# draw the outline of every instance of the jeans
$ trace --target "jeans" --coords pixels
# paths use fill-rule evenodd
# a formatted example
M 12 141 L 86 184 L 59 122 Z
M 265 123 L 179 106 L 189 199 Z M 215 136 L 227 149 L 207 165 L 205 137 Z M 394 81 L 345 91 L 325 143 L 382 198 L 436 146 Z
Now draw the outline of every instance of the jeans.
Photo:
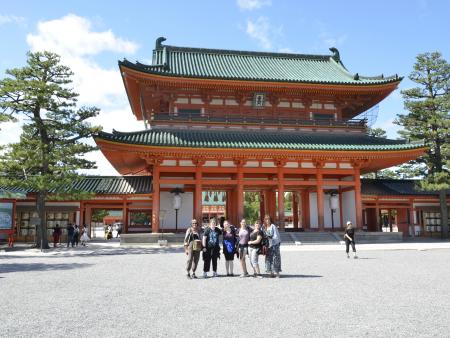
M 353 252 L 356 252 L 355 245 L 355 240 L 351 241 L 347 238 L 345 238 L 346 252 L 347 253 L 349 253 L 349 247 L 351 244 Z

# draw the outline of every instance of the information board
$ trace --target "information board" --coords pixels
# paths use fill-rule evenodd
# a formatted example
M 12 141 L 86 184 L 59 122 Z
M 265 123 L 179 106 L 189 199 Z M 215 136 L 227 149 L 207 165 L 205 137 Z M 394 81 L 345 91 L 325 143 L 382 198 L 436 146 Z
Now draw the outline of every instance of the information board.
M 13 229 L 13 224 L 14 206 L 13 202 L 0 202 L 0 230 L 9 230 Z

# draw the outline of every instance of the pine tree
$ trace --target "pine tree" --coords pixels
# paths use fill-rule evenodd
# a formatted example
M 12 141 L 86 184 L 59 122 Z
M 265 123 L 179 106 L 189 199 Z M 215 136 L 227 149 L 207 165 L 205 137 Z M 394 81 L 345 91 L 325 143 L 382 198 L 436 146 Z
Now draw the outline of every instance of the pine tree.
M 88 107 L 76 108 L 77 95 L 70 86 L 72 82 L 71 78 L 73 74 L 69 68 L 60 64 L 60 56 L 49 52 L 28 53 L 27 63 L 25 67 L 6 70 L 7 77 L 0 81 L 0 107 L 6 115 L 24 120 L 19 142 L 7 146 L 0 158 L 0 181 L 1 185 L 20 187 L 28 191 L 36 192 L 36 207 L 39 217 L 36 246 L 48 249 L 45 202 L 50 198 L 80 198 L 84 193 L 71 188 L 73 181 L 82 178 L 77 173 L 77 169 L 89 169 L 95 167 L 95 163 L 86 159 L 82 156 L 96 148 L 82 141 L 99 131 L 101 127 L 93 126 L 86 120 L 99 114 L 98 108 Z
M 417 174 L 424 178 L 420 183 L 420 188 L 427 191 L 434 191 L 439 192 L 441 217 L 441 227 L 443 237 L 448 237 L 448 210 L 446 200 L 447 191 L 450 187 L 450 147 L 449 143 L 450 137 L 450 65 L 439 52 L 418 54 L 413 71 L 408 78 L 419 86 L 402 91 L 405 102 L 405 108 L 410 112 L 406 114 L 399 114 L 396 122 L 405 129 L 399 132 L 404 138 L 413 141 L 420 140 L 429 148 L 424 155 L 416 160 L 410 162 Z

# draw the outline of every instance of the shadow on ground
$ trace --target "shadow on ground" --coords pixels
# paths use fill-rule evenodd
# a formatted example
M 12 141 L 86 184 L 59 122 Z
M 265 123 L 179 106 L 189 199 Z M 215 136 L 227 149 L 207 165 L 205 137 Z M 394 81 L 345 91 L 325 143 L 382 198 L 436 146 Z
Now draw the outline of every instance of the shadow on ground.
M 85 268 L 93 264 L 81 263 L 57 264 L 32 263 L 13 263 L 11 264 L 5 264 L 0 266 L 0 274 L 16 272 L 21 272 L 42 271 L 66 270 Z
M 76 256 L 86 257 L 107 256 L 136 255 L 165 254 L 180 253 L 184 252 L 184 249 L 179 247 L 175 248 L 168 247 L 168 248 L 161 247 L 151 248 L 102 248 L 92 246 L 94 247 L 61 248 L 50 249 L 43 253 L 35 250 L 33 255 L 22 254 L 18 255 L 9 255 L 0 256 L 0 260 L 10 259 L 31 258 L 43 257 L 48 258 L 56 258 Z
M 288 278 L 321 278 L 324 276 L 320 275 L 313 275 L 295 274 L 283 274 L 279 277 L 283 279 Z

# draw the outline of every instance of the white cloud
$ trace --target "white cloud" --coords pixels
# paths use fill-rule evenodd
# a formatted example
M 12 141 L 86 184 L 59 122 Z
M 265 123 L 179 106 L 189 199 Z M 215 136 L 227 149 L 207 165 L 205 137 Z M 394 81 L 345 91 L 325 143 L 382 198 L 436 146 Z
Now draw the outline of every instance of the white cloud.
M 100 53 L 118 53 L 120 59 L 126 54 L 133 54 L 139 48 L 136 43 L 116 36 L 111 30 L 101 31 L 96 31 L 88 19 L 71 14 L 58 19 L 39 22 L 36 32 L 27 35 L 26 40 L 31 50 L 36 51 L 47 50 L 61 54 L 61 62 L 71 68 L 74 73 L 73 80 L 74 91 L 80 94 L 78 101 L 79 105 L 95 105 L 101 109 L 100 115 L 90 120 L 93 125 L 101 125 L 105 131 L 111 132 L 113 128 L 123 131 L 144 130 L 143 122 L 135 119 L 130 108 L 118 67 L 108 68 L 102 67 L 96 59 Z M 99 169 L 83 171 L 88 174 L 111 175 L 118 174 L 99 150 L 86 155 L 86 158 L 96 161 Z M 21 130 L 21 122 L 17 123 L 6 123 L 1 125 L 0 144 L 5 144 L 18 141 Z M 93 139 L 88 139 L 87 143 L 94 144 Z M 5 19 L 0 15 L 0 22 Z
M 20 121 L 15 123 L 13 122 L 8 122 L 0 124 L 0 145 L 5 145 L 11 143 L 15 143 L 19 141 L 22 131 L 21 126 L 22 128 L 22 124 Z
M 59 19 L 41 22 L 38 23 L 38 34 L 27 34 L 27 41 L 33 50 L 40 50 L 47 49 L 64 56 L 75 56 L 94 55 L 104 51 L 110 51 L 131 54 L 137 50 L 138 46 L 133 42 L 116 37 L 110 30 L 103 32 L 95 32 L 91 30 L 91 23 L 88 19 L 71 14 Z
M 22 24 L 25 20 L 25 18 L 23 17 L 12 15 L 1 15 L 0 13 L 0 25 L 12 23 L 18 24 Z
M 337 36 L 330 33 L 326 31 L 322 31 L 319 35 L 319 38 L 325 46 L 329 48 L 332 47 L 338 47 L 342 45 L 343 45 L 347 38 L 347 36 L 345 35 L 341 35 Z
M 237 4 L 240 9 L 243 10 L 253 10 L 258 9 L 264 6 L 270 6 L 271 4 L 271 0 L 237 0 Z
M 108 52 L 120 53 L 120 57 L 124 54 L 132 54 L 139 48 L 136 43 L 115 36 L 111 30 L 100 32 L 93 31 L 91 22 L 85 18 L 70 14 L 58 19 L 39 22 L 36 33 L 27 35 L 27 41 L 32 51 L 48 50 L 60 54 L 62 63 L 70 67 L 74 73 L 74 89 L 80 94 L 79 99 L 80 104 L 103 106 L 113 106 L 119 103 L 127 102 L 122 80 L 118 68 L 106 69 L 101 67 L 95 60 L 95 56 L 101 53 Z
M 268 18 L 263 16 L 261 16 L 254 21 L 250 20 L 247 21 L 246 32 L 251 38 L 255 40 L 265 49 L 271 49 L 273 45 L 273 40 L 278 37 L 281 33 L 282 28 L 280 27 L 276 28 L 271 25 Z

